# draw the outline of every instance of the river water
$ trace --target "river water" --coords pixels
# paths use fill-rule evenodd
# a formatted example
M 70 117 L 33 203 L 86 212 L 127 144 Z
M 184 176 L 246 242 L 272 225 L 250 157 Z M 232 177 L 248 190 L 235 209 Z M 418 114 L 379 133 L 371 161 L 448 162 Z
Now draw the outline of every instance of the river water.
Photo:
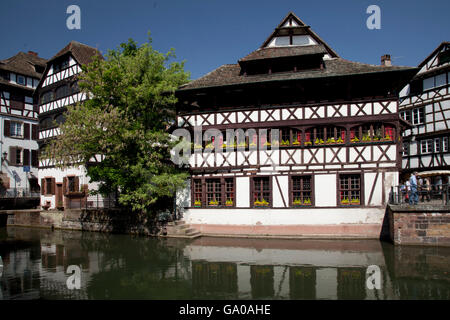
M 450 248 L 402 246 L 397 246 L 373 240 L 291 240 L 222 238 L 204 237 L 193 240 L 175 239 L 161 239 L 135 236 L 82 232 L 12 227 L 0 229 L 0 253 L 3 263 L 3 270 L 0 280 L 0 299 L 223 299 L 450 299 Z

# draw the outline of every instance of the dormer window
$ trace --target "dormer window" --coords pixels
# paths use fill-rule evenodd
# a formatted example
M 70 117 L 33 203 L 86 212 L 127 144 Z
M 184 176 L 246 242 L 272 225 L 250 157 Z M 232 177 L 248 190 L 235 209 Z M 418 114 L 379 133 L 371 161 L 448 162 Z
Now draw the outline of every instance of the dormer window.
M 68 67 L 69 65 L 69 59 L 67 58 L 57 63 L 56 63 L 53 65 L 54 73 L 56 73 Z
M 25 77 L 21 75 L 17 75 L 17 83 L 21 85 L 25 85 L 26 81 L 26 78 Z

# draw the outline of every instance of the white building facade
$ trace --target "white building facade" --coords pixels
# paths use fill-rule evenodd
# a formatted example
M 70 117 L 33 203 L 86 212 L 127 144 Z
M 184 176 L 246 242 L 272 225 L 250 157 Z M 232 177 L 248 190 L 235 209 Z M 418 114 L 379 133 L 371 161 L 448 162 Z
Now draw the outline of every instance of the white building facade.
M 410 83 L 401 90 L 399 107 L 401 117 L 411 123 L 411 127 L 403 132 L 403 155 L 402 166 L 406 174 L 412 171 L 446 170 L 450 169 L 450 152 L 449 148 L 450 128 L 450 95 L 449 91 L 450 73 L 450 42 L 442 42 L 419 66 L 420 70 Z
M 29 197 L 33 194 L 38 195 L 39 187 L 37 180 L 38 154 L 38 113 L 37 104 L 33 97 L 33 93 L 45 68 L 46 60 L 40 57 L 35 53 L 31 51 L 27 53 L 20 52 L 11 58 L 0 61 L 0 145 L 1 167 L 1 194 L 2 198 L 21 197 Z
M 398 92 L 416 72 L 416 68 L 366 65 L 342 59 L 316 34 L 291 12 L 282 21 L 260 48 L 239 60 L 237 64 L 225 65 L 178 89 L 177 125 L 189 131 L 193 142 L 192 154 L 189 160 L 191 175 L 188 188 L 178 195 L 178 206 L 184 210 L 183 219 L 204 234 L 216 235 L 297 236 L 376 238 L 380 236 L 385 210 L 391 186 L 398 184 L 401 161 L 400 154 L 402 125 L 398 115 Z M 227 130 L 238 132 L 235 137 L 227 134 Z

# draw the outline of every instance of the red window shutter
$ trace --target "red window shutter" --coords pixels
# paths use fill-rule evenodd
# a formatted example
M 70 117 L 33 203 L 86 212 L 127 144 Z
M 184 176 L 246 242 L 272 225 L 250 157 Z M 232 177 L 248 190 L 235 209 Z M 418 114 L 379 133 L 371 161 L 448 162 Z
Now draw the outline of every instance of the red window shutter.
M 38 140 L 38 125 L 32 125 L 32 139 L 34 140 Z
M 8 120 L 4 120 L 4 135 L 5 137 L 9 137 L 10 135 L 10 121 Z
M 56 187 L 55 178 L 51 178 L 52 182 L 51 185 L 51 189 L 52 189 L 50 194 L 55 195 L 55 189 Z
M 10 164 L 15 165 L 16 163 L 16 147 L 14 147 L 10 146 L 9 149 L 9 160 Z
M 23 152 L 23 165 L 25 166 L 29 166 L 30 164 L 30 150 L 28 149 L 24 149 Z
M 29 140 L 30 138 L 30 124 L 28 123 L 24 123 L 24 139 Z
M 39 165 L 38 156 L 38 151 L 36 150 L 31 150 L 31 166 L 36 167 L 40 166 Z
M 41 180 L 41 186 L 40 184 L 41 191 L 41 195 L 44 195 L 45 193 L 45 187 L 46 181 L 43 177 Z

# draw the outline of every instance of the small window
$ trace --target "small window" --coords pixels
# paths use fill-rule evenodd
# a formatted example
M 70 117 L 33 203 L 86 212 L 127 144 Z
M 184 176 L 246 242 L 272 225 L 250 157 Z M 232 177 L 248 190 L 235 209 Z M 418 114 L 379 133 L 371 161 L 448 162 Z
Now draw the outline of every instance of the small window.
M 409 143 L 405 143 L 405 141 L 402 146 L 402 156 L 408 156 L 409 154 Z
M 202 205 L 202 181 L 199 179 L 194 179 L 193 182 L 193 199 L 194 207 L 201 207 Z
M 256 177 L 252 179 L 253 183 L 253 194 L 252 199 L 254 208 L 255 207 L 267 207 L 271 206 L 271 195 L 270 178 L 268 177 Z
M 235 205 L 234 192 L 234 179 L 232 178 L 228 178 L 226 179 L 225 180 L 225 205 L 229 207 L 233 206 Z
M 422 140 L 420 143 L 421 150 L 421 154 L 424 154 L 431 153 L 433 148 L 433 141 L 432 139 L 428 139 L 426 140 Z
M 221 197 L 221 186 L 220 179 L 207 179 L 206 182 L 206 204 L 207 206 L 216 207 L 221 205 L 222 204 Z
M 18 75 L 17 76 L 17 83 L 21 85 L 25 85 L 26 83 L 26 78 L 24 76 Z
M 347 174 L 339 176 L 339 201 L 340 205 L 359 205 L 362 203 L 361 192 L 361 176 L 358 174 Z
M 55 98 L 58 99 L 65 97 L 65 96 L 69 95 L 69 89 L 68 85 L 63 85 L 59 87 L 56 90 L 55 94 Z
M 300 206 L 309 206 L 313 205 L 312 180 L 312 176 L 292 176 L 291 179 L 291 206 L 299 207 Z
M 68 191 L 71 192 L 75 192 L 79 190 L 75 190 L 75 177 L 73 176 L 69 176 L 67 179 L 68 187 Z
M 53 187 L 52 178 L 45 178 L 46 188 L 46 194 L 51 194 L 55 193 L 53 191 Z
M 10 136 L 13 137 L 23 137 L 22 125 L 23 124 L 19 122 L 15 122 L 11 121 L 10 126 Z
M 17 148 L 16 151 L 15 158 L 16 156 L 15 160 L 15 164 L 22 164 L 22 150 L 19 148 Z
M 41 95 L 41 99 L 40 103 L 41 105 L 49 102 L 54 100 L 54 95 L 53 91 L 47 91 Z
M 412 124 L 416 125 L 423 124 L 425 120 L 425 112 L 424 107 L 420 107 L 412 110 Z
M 442 140 L 442 151 L 444 152 L 448 152 L 448 137 L 443 137 Z
M 441 149 L 440 146 L 440 138 L 435 138 L 434 141 L 434 151 L 435 153 L 439 153 Z

